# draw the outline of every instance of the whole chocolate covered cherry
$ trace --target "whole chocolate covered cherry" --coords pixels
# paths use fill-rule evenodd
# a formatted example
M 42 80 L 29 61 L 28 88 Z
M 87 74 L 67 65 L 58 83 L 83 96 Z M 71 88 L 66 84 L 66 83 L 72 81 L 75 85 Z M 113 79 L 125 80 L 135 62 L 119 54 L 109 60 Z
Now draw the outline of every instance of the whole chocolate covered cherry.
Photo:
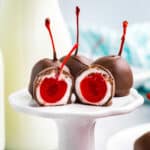
M 150 132 L 148 132 L 144 134 L 135 141 L 134 146 L 134 150 L 150 150 Z
M 75 53 L 73 54 L 75 55 L 72 55 L 66 64 L 70 70 L 71 74 L 76 78 L 80 71 L 85 68 L 89 68 L 88 67 L 92 62 L 92 60 L 84 56 L 80 55 L 78 55 L 78 48 Z M 77 31 L 76 36 L 76 44 L 77 42 L 79 46 L 79 17 L 80 9 L 77 5 L 76 10 L 76 26 L 77 30 L 75 31 Z M 61 58 L 60 61 L 64 61 L 62 60 L 66 57 L 65 56 Z
M 98 64 L 103 66 L 109 70 L 112 74 L 115 80 L 116 89 L 115 90 L 115 96 L 119 97 L 128 95 L 133 84 L 133 77 L 131 69 L 129 65 L 126 61 L 121 55 L 123 50 L 124 41 L 125 41 L 126 30 L 128 23 L 129 22 L 125 21 L 123 23 L 123 35 L 121 40 L 122 40 L 120 48 L 118 55 L 104 56 L 106 57 L 98 58 L 95 62 L 94 60 L 93 64 Z

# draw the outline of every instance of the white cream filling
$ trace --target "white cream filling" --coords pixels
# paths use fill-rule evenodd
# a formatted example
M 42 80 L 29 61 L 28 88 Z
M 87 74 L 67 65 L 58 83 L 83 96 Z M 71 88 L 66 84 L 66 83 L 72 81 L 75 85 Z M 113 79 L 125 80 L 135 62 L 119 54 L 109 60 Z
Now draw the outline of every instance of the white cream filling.
M 72 82 L 71 78 L 67 77 L 62 72 L 59 78 L 59 80 L 63 80 L 67 83 L 67 87 L 65 95 L 61 98 L 61 100 L 55 103 L 48 103 L 44 101 L 40 93 L 40 84 L 38 86 L 36 89 L 36 95 L 38 100 L 40 104 L 42 104 L 46 106 L 51 106 L 62 105 L 67 104 L 69 99 L 67 98 L 69 98 L 72 86 Z M 41 83 L 42 83 L 45 78 L 55 78 L 56 76 L 55 72 L 52 73 L 48 75 L 43 76 L 41 79 L 40 83 Z
M 103 105 L 108 101 L 111 96 L 111 92 L 113 87 L 112 86 L 110 82 L 106 82 L 107 90 L 106 94 L 103 99 L 96 103 L 90 102 L 86 100 L 82 94 L 80 87 L 80 84 L 83 79 L 90 74 L 95 73 L 106 74 L 104 75 L 108 76 L 108 73 L 103 70 L 99 68 L 92 68 L 90 69 L 89 69 L 80 74 L 81 75 L 77 77 L 75 84 L 75 88 L 78 95 L 81 101 L 86 104 L 97 105 Z

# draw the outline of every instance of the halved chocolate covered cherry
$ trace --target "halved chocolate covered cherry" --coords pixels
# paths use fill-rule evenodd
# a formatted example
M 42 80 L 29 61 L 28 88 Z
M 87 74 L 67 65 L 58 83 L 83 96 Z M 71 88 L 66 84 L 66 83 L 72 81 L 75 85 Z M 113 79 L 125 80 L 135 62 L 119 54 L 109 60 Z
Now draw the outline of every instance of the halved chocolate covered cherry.
M 110 102 L 113 96 L 114 96 L 115 88 L 115 84 L 114 79 L 112 75 L 108 70 L 103 67 L 99 65 L 93 65 L 88 68 L 89 69 L 84 69 L 78 76 L 76 79 L 75 84 L 75 89 L 79 99 L 81 103 L 93 105 L 99 105 L 101 106 L 110 104 Z
M 73 78 L 70 73 L 69 73 L 64 70 L 61 73 L 58 80 L 57 76 L 60 70 L 61 69 L 57 67 L 51 67 L 45 69 L 37 75 L 34 81 L 34 87 L 33 94 L 36 101 L 41 105 L 47 106 L 60 105 L 64 105 L 70 102 L 71 104 L 70 98 L 73 85 Z
M 33 83 L 33 98 L 41 105 L 45 106 L 49 106 L 64 105 L 68 103 L 71 103 L 70 97 L 72 93 L 72 89 L 74 84 L 74 79 L 70 73 L 70 72 L 65 70 L 64 68 L 66 63 L 70 57 L 72 53 L 73 52 L 77 49 L 78 45 L 76 44 L 75 44 L 71 51 L 68 54 L 65 58 L 60 67 L 59 66 L 55 66 L 47 68 L 43 70 L 39 73 L 37 74 Z
M 40 60 L 34 65 L 31 73 L 31 77 L 29 85 L 29 91 L 33 98 L 33 83 L 35 78 L 38 73 L 45 69 L 49 67 L 55 66 L 56 67 L 61 66 L 61 62 L 57 59 L 57 54 L 55 48 L 54 42 L 50 26 L 50 19 L 46 18 L 45 21 L 45 26 L 48 31 L 50 38 L 51 44 L 52 42 L 53 52 L 53 59 L 45 58 L 41 60 Z M 68 67 L 65 66 L 64 70 L 65 68 L 68 72 L 69 71 Z
M 138 140 L 137 138 L 136 140 L 133 147 L 134 147 L 133 150 L 150 150 L 150 131 L 148 131 L 139 137 L 138 136 Z

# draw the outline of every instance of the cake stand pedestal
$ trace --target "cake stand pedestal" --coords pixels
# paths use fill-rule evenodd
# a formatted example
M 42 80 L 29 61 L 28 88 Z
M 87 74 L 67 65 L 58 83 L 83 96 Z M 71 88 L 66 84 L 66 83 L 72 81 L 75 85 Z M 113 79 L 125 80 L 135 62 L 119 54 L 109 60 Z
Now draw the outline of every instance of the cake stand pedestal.
M 32 99 L 29 94 L 27 90 L 22 90 L 12 94 L 9 98 L 10 103 L 15 110 L 21 112 L 27 113 L 27 114 L 45 118 L 54 119 L 58 128 L 59 144 L 59 150 L 95 150 L 94 137 L 94 131 L 96 120 L 96 119 L 101 118 L 117 115 L 125 114 L 130 112 L 134 110 L 138 107 L 143 104 L 144 100 L 142 96 L 138 94 L 138 92 L 134 89 L 132 89 L 129 95 L 124 97 L 117 98 L 113 98 L 113 102 L 112 106 L 105 107 L 93 106 L 84 105 L 78 104 L 71 104 L 63 106 L 43 107 L 39 107 Z
M 95 122 L 91 120 L 77 119 L 69 119 L 65 121 L 62 119 L 60 119 L 56 121 L 58 129 L 59 141 L 59 150 L 95 150 L 94 147 L 94 132 Z

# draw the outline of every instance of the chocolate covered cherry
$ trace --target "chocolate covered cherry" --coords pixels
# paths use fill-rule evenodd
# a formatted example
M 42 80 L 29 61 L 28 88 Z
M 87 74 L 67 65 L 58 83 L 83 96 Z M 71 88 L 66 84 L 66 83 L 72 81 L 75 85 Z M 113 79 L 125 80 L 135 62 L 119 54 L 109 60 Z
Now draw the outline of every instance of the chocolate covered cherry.
M 52 44 L 53 50 L 53 59 L 45 58 L 37 62 L 34 66 L 31 73 L 31 77 L 29 85 L 29 91 L 33 98 L 33 83 L 35 78 L 38 73 L 45 69 L 49 67 L 55 66 L 56 67 L 61 65 L 61 62 L 57 59 L 57 55 L 56 52 L 53 38 L 50 26 L 50 20 L 47 18 L 45 21 L 45 25 L 49 33 L 50 39 Z M 69 71 L 69 69 L 65 66 L 66 71 Z
M 92 105 L 98 105 L 100 106 L 107 105 L 111 104 L 111 100 L 114 95 L 115 89 L 115 84 L 114 79 L 112 75 L 108 70 L 103 67 L 99 65 L 91 65 L 93 66 L 89 66 L 88 69 L 84 69 L 83 72 L 82 70 L 76 79 L 75 84 L 75 89 L 79 99 L 81 103 Z
M 63 70 L 61 74 L 59 79 L 56 77 L 59 71 L 59 68 L 55 67 L 49 67 L 51 68 L 47 68 L 40 72 L 36 77 L 34 81 L 33 95 L 34 99 L 41 105 L 46 106 L 66 105 L 65 104 L 69 103 L 70 98 L 72 91 L 73 79 L 71 75 L 67 72 Z
M 134 150 L 150 150 L 150 132 L 148 132 L 146 133 L 137 139 L 134 144 Z
M 74 55 L 72 55 L 66 64 L 70 70 L 70 71 L 73 76 L 74 77 L 76 78 L 78 74 L 83 68 L 87 68 L 92 62 L 92 60 L 84 56 L 78 55 L 78 49 L 77 49 Z M 80 9 L 77 5 L 76 10 L 76 26 L 77 30 L 76 30 L 77 32 L 76 41 L 78 44 L 79 46 L 79 17 Z M 64 61 L 62 60 L 66 57 L 65 56 L 61 58 L 60 61 Z
M 98 64 L 103 66 L 109 70 L 112 74 L 115 80 L 116 89 L 115 90 L 115 96 L 123 96 L 128 95 L 133 84 L 133 77 L 131 69 L 129 65 L 121 55 L 123 50 L 124 41 L 125 41 L 126 30 L 128 23 L 129 22 L 125 21 L 123 23 L 123 32 L 122 41 L 121 43 L 119 52 L 117 56 L 116 55 L 108 56 L 103 57 L 96 60 L 93 64 Z
M 40 105 L 47 106 L 65 105 L 66 104 L 71 103 L 70 97 L 72 93 L 72 89 L 74 84 L 74 81 L 72 76 L 69 72 L 64 69 L 65 64 L 70 57 L 71 53 L 75 50 L 76 50 L 78 46 L 76 43 L 70 52 L 65 58 L 60 67 L 56 66 L 50 67 L 43 70 L 39 73 L 36 76 L 33 83 L 33 97 Z

